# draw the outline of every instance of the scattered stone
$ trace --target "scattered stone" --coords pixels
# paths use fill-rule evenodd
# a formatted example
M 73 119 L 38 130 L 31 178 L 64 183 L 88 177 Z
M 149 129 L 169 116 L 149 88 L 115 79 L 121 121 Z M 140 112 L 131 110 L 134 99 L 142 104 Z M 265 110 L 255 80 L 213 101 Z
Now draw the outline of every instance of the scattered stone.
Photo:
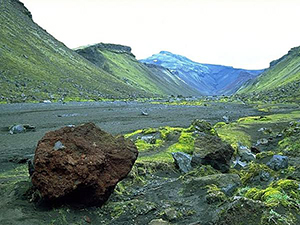
M 257 140 L 257 145 L 256 143 L 257 147 L 259 145 L 266 145 L 270 142 L 265 138 L 262 138 L 262 139 Z
M 266 171 L 260 171 L 259 173 L 259 177 L 260 181 L 266 181 L 266 182 L 270 180 L 272 178 L 270 173 Z
M 255 160 L 256 157 L 247 146 L 244 146 L 240 143 L 238 143 L 238 153 L 240 157 L 240 159 L 238 160 L 242 161 L 247 162 L 247 163 Z
M 28 124 L 25 124 L 23 125 L 26 130 L 26 132 L 29 131 L 35 131 L 36 129 L 36 127 Z
M 138 152 L 134 144 L 130 141 L 121 136 L 115 137 L 97 128 L 92 122 L 75 127 L 65 127 L 55 131 L 48 132 L 39 142 L 35 152 L 34 165 L 34 171 L 32 175 L 32 183 L 39 191 L 44 200 L 55 203 L 72 203 L 80 205 L 100 205 L 104 203 L 113 191 L 118 182 L 127 176 L 131 169 L 137 157 Z M 53 150 L 56 144 L 61 147 L 62 142 L 65 148 L 62 150 Z
M 252 153 L 257 154 L 261 152 L 258 148 L 259 147 L 253 146 L 252 145 L 250 149 Z
M 44 100 L 43 103 L 48 104 L 53 103 L 49 100 Z
M 146 142 L 146 143 L 155 144 L 156 143 L 156 139 L 155 135 L 151 134 L 149 135 L 145 135 L 140 138 L 142 140 Z
M 225 115 L 222 117 L 226 124 L 227 124 L 231 121 L 229 121 L 229 117 Z
M 244 169 L 247 165 L 248 164 L 239 160 L 237 160 L 233 162 L 233 168 L 239 170 Z
M 141 115 L 146 116 L 150 115 L 146 112 L 143 111 L 142 110 Z
M 192 157 L 189 155 L 185 153 L 181 152 L 173 152 L 172 155 L 173 158 L 176 165 L 177 165 L 181 172 L 186 173 L 190 171 L 191 171 L 192 167 L 191 164 Z
M 78 113 L 72 113 L 70 114 L 62 114 L 56 115 L 59 117 L 75 117 L 81 115 Z
M 35 131 L 36 128 L 34 128 L 36 127 L 28 124 L 17 124 L 19 125 L 14 125 L 10 127 L 9 128 L 9 133 L 11 134 L 15 134 L 24 133 L 28 131 Z
M 279 169 L 284 169 L 288 167 L 288 158 L 287 156 L 275 155 L 271 158 L 271 159 L 266 165 L 272 169 L 276 171 L 281 170 Z
M 257 131 L 260 132 L 266 131 L 264 130 L 267 128 L 261 128 Z
M 256 158 L 255 154 L 254 154 L 248 149 L 246 150 L 240 150 L 239 153 L 241 162 L 242 161 L 247 162 L 247 163 L 255 160 Z
M 12 134 L 17 134 L 26 132 L 26 128 L 21 124 L 17 124 L 19 125 L 15 125 L 9 128 L 9 133 Z
M 148 225 L 172 225 L 167 221 L 162 220 L 164 219 L 154 219 L 153 221 L 152 219 Z
M 204 136 L 200 136 L 196 138 L 195 143 L 195 149 L 192 158 L 192 166 L 196 167 L 200 165 L 210 165 L 214 168 L 221 171 L 222 172 L 226 172 L 229 170 L 230 166 L 230 160 L 233 155 L 234 151 L 234 149 L 228 144 L 222 141 L 219 137 L 210 135 L 206 135 Z

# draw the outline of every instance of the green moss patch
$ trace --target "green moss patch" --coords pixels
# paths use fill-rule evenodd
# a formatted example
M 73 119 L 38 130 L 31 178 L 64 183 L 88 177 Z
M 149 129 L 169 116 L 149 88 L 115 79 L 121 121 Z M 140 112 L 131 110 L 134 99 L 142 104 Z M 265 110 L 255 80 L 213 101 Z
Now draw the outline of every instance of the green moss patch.
M 299 210 L 298 206 L 300 202 L 300 197 L 299 184 L 297 181 L 286 179 L 282 179 L 278 181 L 271 183 L 266 189 L 256 188 L 252 188 L 247 191 L 245 195 L 245 197 L 250 198 L 256 200 L 260 200 L 264 202 L 269 206 L 272 207 L 276 207 L 280 205 L 284 207 L 292 207 L 297 210 Z

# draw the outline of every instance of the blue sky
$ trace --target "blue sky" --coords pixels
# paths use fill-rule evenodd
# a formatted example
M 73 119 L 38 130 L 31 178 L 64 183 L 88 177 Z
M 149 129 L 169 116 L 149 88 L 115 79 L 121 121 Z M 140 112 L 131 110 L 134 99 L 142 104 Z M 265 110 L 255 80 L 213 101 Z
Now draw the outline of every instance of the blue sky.
M 294 0 L 150 0 L 21 0 L 32 13 L 34 20 L 56 38 L 71 48 L 102 42 L 120 44 L 131 46 L 133 52 L 138 59 L 146 58 L 162 50 L 170 51 L 174 53 L 183 55 L 195 61 L 202 63 L 220 64 L 248 69 L 261 69 L 269 66 L 269 62 L 287 53 L 289 49 L 300 45 L 300 31 L 299 27 L 300 15 L 300 1 Z

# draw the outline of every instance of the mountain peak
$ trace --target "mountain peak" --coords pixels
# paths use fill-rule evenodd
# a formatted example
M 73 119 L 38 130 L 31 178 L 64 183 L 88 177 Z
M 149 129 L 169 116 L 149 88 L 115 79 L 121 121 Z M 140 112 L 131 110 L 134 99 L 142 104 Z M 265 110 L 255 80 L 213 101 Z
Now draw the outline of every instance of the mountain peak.
M 157 54 L 155 54 L 150 57 L 146 59 L 140 61 L 147 64 L 159 65 L 168 69 L 174 74 L 178 76 L 188 84 L 202 93 L 209 95 L 214 95 L 231 94 L 235 92 L 241 85 L 250 79 L 252 79 L 258 75 L 263 71 L 236 69 L 230 66 L 226 66 L 209 64 L 202 64 L 191 60 L 184 56 L 172 53 L 168 51 L 161 51 Z

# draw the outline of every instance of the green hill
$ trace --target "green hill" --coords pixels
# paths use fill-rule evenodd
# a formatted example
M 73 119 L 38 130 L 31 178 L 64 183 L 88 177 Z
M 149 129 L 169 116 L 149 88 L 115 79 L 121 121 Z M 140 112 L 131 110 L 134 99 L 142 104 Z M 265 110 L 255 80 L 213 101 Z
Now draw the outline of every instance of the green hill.
M 141 88 L 146 91 L 160 95 L 199 95 L 200 93 L 195 89 L 188 85 L 176 75 L 172 73 L 167 69 L 160 66 L 153 66 L 144 64 L 138 61 L 132 53 L 130 47 L 120 45 L 99 43 L 101 44 L 98 44 L 86 47 L 82 47 L 76 50 L 76 52 L 95 64 L 95 65 L 111 74 L 135 88 Z
M 0 88 L 0 102 L 21 102 L 64 99 L 65 100 L 75 100 L 111 98 L 146 97 L 169 94 L 169 91 L 163 91 L 163 85 L 159 85 L 149 78 L 144 84 L 145 80 L 133 77 L 128 73 L 121 73 L 113 66 L 127 66 L 122 59 L 119 54 L 107 51 L 104 55 L 113 60 L 115 64 L 111 64 L 112 60 L 109 60 L 109 70 L 102 69 L 84 58 L 58 41 L 43 29 L 33 22 L 31 14 L 22 3 L 17 0 L 1 0 L 0 9 Z M 174 94 L 179 94 L 183 92 L 176 93 L 176 87 L 174 87 Z M 146 76 L 149 74 L 144 74 L 140 76 Z M 188 93 L 195 93 L 192 90 Z M 128 69 L 123 67 L 123 71 Z
M 253 100 L 278 101 L 279 102 L 300 102 L 300 47 L 296 47 L 291 49 L 288 53 L 279 59 L 274 61 L 270 63 L 270 67 L 263 73 L 258 77 L 243 86 L 237 93 L 239 95 L 243 98 L 249 98 L 249 97 Z

